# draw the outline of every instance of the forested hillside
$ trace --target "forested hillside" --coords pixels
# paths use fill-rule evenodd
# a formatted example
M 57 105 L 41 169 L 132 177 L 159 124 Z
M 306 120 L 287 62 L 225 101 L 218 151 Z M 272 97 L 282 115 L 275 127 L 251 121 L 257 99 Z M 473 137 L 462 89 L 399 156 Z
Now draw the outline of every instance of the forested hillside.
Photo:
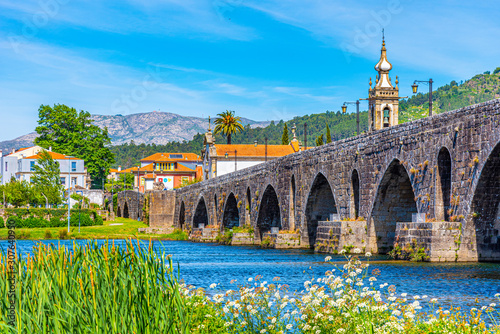
M 479 74 L 468 80 L 460 84 L 454 81 L 433 91 L 433 112 L 440 113 L 487 101 L 498 98 L 500 98 L 500 66 L 491 73 L 488 71 L 482 74 Z M 428 114 L 428 105 L 429 93 L 419 93 L 406 100 L 400 101 L 400 116 L 399 121 L 402 123 L 424 117 Z M 419 92 L 428 91 L 428 87 L 424 85 L 419 85 Z

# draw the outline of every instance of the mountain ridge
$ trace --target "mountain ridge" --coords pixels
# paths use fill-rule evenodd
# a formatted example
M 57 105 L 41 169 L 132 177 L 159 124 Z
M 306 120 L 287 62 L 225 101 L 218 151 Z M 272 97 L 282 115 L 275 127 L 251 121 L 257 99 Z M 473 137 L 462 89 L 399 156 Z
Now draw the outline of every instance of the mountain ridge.
M 155 111 L 151 112 L 139 113 L 127 115 L 104 115 L 96 114 L 91 116 L 95 124 L 101 128 L 108 127 L 108 131 L 113 145 L 119 145 L 133 141 L 138 144 L 156 144 L 163 145 L 175 141 L 189 141 L 198 133 L 204 133 L 208 126 L 208 119 L 194 116 L 183 116 L 178 114 L 166 112 Z M 0 142 L 0 148 L 5 152 L 9 152 L 16 149 L 33 145 L 33 140 L 39 135 L 35 132 L 30 133 L 13 139 Z M 241 117 L 243 125 L 249 125 L 253 128 L 258 127 L 264 127 L 270 124 L 270 121 L 256 121 Z

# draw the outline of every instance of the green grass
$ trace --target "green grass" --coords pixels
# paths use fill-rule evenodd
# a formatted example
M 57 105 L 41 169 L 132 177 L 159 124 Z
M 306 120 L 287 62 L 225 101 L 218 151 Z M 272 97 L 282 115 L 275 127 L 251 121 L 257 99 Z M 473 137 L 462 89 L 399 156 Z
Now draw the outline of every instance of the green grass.
M 187 236 L 185 232 L 177 230 L 170 234 L 138 234 L 138 228 L 143 228 L 148 226 L 144 223 L 136 220 L 125 218 L 117 218 L 113 221 L 105 221 L 102 226 L 95 226 L 81 227 L 78 234 L 78 226 L 71 226 L 68 238 L 83 239 L 124 239 L 130 237 L 144 239 L 169 240 L 187 240 Z M 17 239 L 41 240 L 42 239 L 59 239 L 59 235 L 60 231 L 67 230 L 67 228 L 58 227 L 54 228 L 24 228 L 16 229 L 16 235 Z M 0 239 L 6 239 L 9 231 L 5 228 L 0 228 Z M 48 238 L 48 232 L 52 237 Z M 113 224 L 124 224 L 122 225 L 111 225 Z
M 171 258 L 165 254 L 157 254 L 152 250 L 151 243 L 146 247 L 138 242 L 127 241 L 126 247 L 116 247 L 110 242 L 100 246 L 94 242 L 82 247 L 75 244 L 71 247 L 61 246 L 57 248 L 41 244 L 35 247 L 32 255 L 19 259 L 19 269 L 24 272 L 15 279 L 15 323 L 10 323 L 7 311 L 11 305 L 9 299 L 9 270 L 5 252 L 0 252 L 0 332 L 5 333 L 166 333 L 179 334 L 188 333 L 190 319 L 185 302 L 181 295 Z

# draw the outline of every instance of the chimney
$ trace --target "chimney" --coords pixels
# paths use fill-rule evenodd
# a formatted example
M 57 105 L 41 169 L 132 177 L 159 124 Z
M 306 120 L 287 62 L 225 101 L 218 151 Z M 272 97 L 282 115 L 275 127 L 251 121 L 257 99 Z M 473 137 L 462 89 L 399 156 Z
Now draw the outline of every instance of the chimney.
M 50 145 L 48 151 L 51 152 L 52 152 L 52 147 Z
M 122 170 L 120 165 L 118 168 L 118 171 L 121 171 Z
M 12 154 L 16 152 L 15 148 L 14 150 L 13 148 L 11 154 L 12 152 Z
M 1 148 L 0 151 L 0 158 L 3 157 L 3 152 Z

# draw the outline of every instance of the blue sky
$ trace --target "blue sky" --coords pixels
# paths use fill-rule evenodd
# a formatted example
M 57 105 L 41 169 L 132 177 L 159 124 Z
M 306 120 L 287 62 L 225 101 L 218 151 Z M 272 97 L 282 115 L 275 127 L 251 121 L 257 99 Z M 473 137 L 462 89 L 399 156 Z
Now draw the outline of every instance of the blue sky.
M 128 114 L 158 110 L 190 116 L 213 116 L 226 109 L 235 110 L 238 115 L 257 120 L 289 119 L 295 116 L 340 109 L 342 102 L 366 97 L 369 78 L 375 76 L 374 66 L 379 59 L 382 27 L 385 31 L 389 60 L 393 63 L 392 77 L 399 76 L 401 95 L 409 95 L 413 80 L 433 78 L 437 87 L 453 80 L 465 80 L 474 75 L 500 66 L 500 4 L 495 1 L 463 1 L 391 0 L 387 1 L 287 0 L 109 0 L 105 1 L 47 0 L 0 1 L 0 140 L 11 139 L 35 130 L 39 105 L 61 103 L 96 114 Z

